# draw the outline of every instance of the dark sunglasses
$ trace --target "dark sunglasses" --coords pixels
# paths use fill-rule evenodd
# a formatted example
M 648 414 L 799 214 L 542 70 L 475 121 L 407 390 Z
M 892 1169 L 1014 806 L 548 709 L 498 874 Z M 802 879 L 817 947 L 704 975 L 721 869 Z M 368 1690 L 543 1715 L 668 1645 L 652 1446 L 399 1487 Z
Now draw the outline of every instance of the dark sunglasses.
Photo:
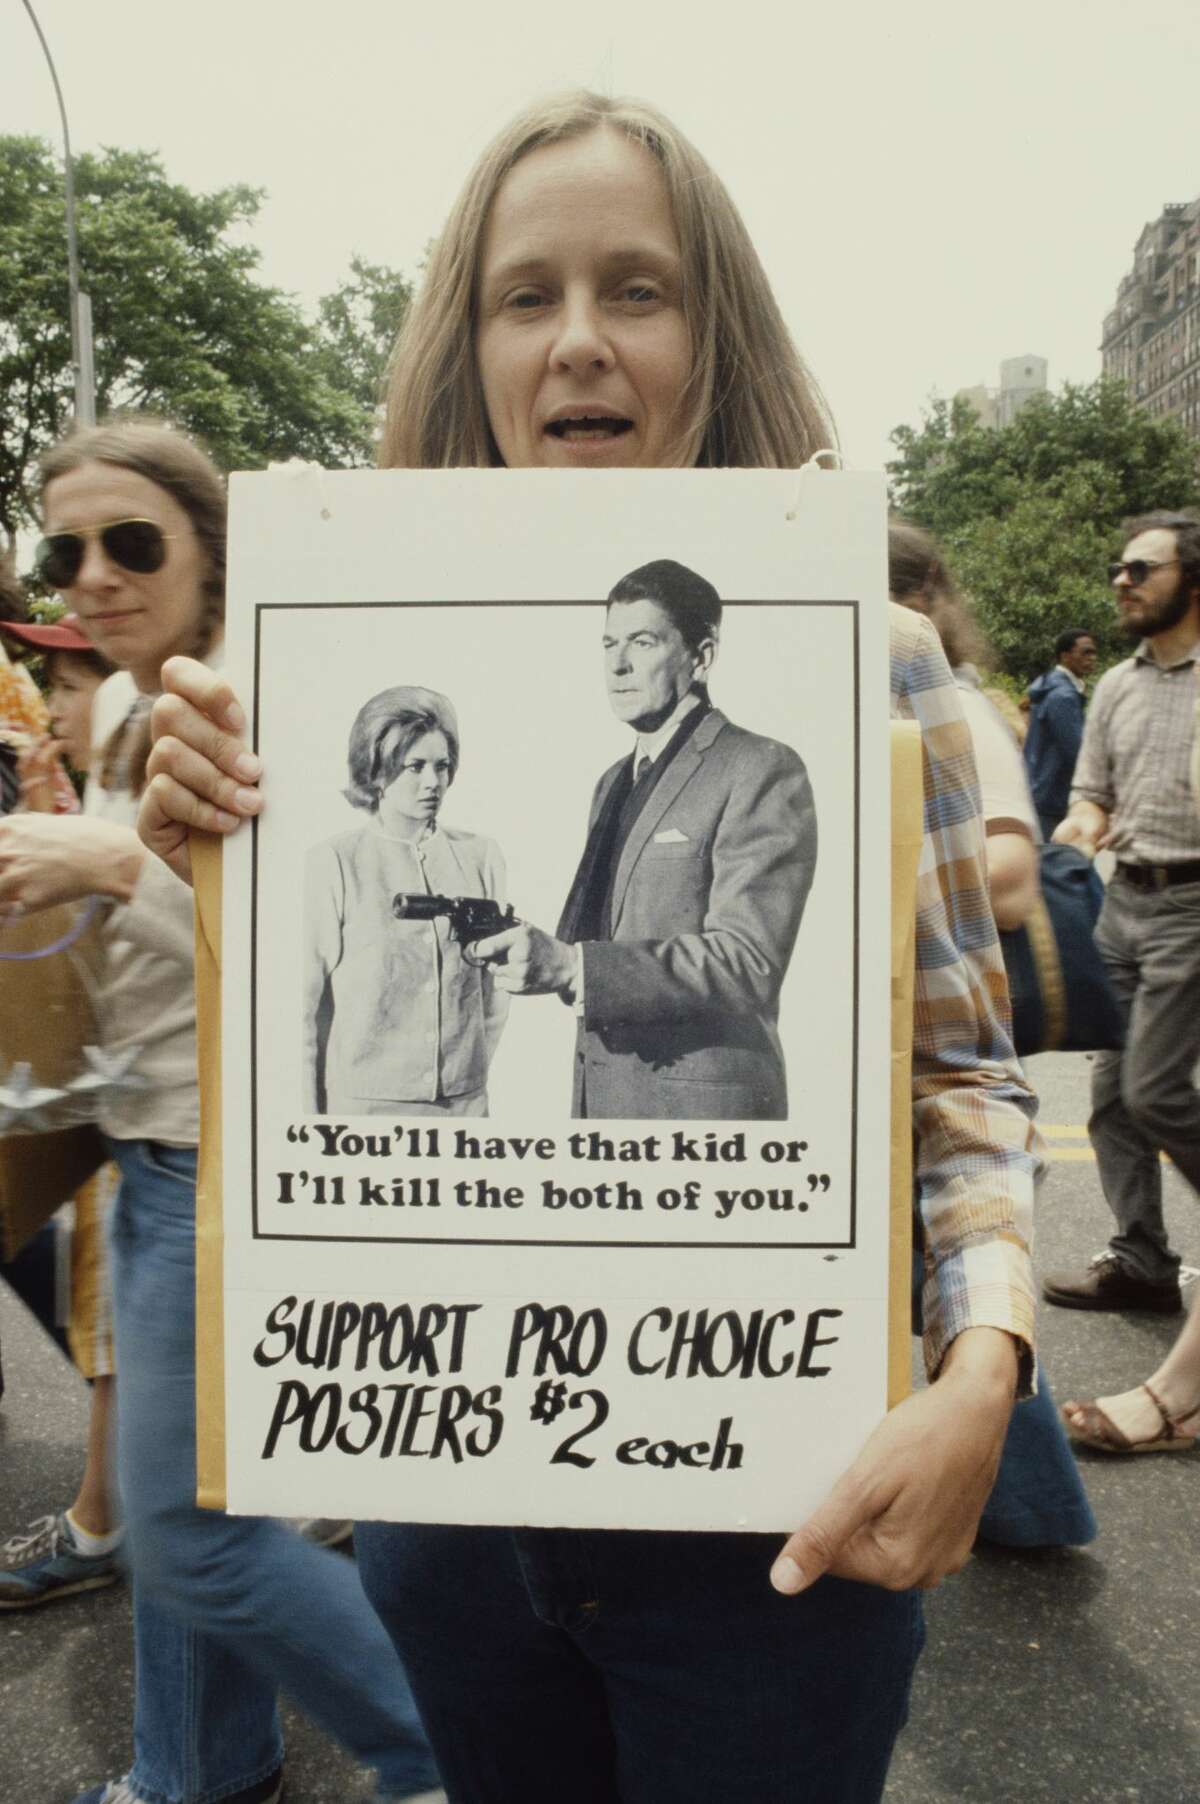
M 35 568 L 42 585 L 57 590 L 69 588 L 75 581 L 81 569 L 88 539 L 98 536 L 106 556 L 122 569 L 135 574 L 150 574 L 161 568 L 166 558 L 166 541 L 175 535 L 165 534 L 156 523 L 142 519 L 125 519 L 85 532 L 64 532 L 52 534 L 42 539 L 35 552 Z
M 1126 576 L 1130 585 L 1134 587 L 1140 586 L 1152 572 L 1158 569 L 1172 567 L 1178 564 L 1179 560 L 1174 560 L 1155 562 L 1142 559 L 1135 559 L 1127 561 L 1113 561 L 1108 566 L 1108 578 L 1110 585 L 1115 583 L 1122 574 Z

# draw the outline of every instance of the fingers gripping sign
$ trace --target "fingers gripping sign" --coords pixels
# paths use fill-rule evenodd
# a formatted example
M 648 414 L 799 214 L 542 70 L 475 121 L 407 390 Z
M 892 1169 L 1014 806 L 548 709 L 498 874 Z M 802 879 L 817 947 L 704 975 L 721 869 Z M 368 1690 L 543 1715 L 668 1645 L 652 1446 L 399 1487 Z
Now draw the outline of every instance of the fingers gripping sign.
M 806 1523 L 787 1540 L 770 1572 L 776 1590 L 791 1595 L 807 1589 L 826 1573 L 895 1590 L 934 1587 L 965 1564 L 995 1475 L 1011 1411 L 1016 1369 L 1014 1345 L 999 1330 L 967 1330 L 951 1348 L 943 1374 L 934 1385 L 907 1398 L 880 1422 L 856 1461 Z M 963 1348 L 951 1370 L 953 1350 L 981 1335 L 985 1340 Z
M 576 960 L 576 949 L 533 925 L 523 924 L 474 943 L 473 951 L 476 961 L 488 964 L 497 987 L 515 995 L 559 994 L 573 1001 Z
M 262 774 L 261 761 L 244 744 L 245 715 L 227 681 L 194 659 L 173 656 L 162 667 L 163 692 L 151 715 L 153 743 L 147 767 L 147 783 L 139 813 L 138 831 L 143 843 L 187 882 L 191 879 L 186 836 L 191 828 L 225 835 L 262 810 L 263 798 L 257 786 Z

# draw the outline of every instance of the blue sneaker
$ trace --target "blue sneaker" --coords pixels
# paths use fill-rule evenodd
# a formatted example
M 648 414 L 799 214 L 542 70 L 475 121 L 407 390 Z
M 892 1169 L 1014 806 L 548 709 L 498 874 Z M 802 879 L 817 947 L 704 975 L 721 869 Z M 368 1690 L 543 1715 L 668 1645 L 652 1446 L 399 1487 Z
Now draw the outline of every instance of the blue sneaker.
M 54 1599 L 111 1585 L 122 1577 L 116 1552 L 91 1557 L 80 1552 L 65 1514 L 35 1520 L 25 1535 L 12 1537 L 0 1550 L 0 1610 L 32 1607 Z
M 143 1800 L 131 1789 L 127 1779 L 123 1778 L 93 1787 L 75 1799 L 73 1804 L 143 1804 Z M 283 1791 L 282 1769 L 278 1769 L 264 1780 L 225 1799 L 222 1804 L 279 1804 Z

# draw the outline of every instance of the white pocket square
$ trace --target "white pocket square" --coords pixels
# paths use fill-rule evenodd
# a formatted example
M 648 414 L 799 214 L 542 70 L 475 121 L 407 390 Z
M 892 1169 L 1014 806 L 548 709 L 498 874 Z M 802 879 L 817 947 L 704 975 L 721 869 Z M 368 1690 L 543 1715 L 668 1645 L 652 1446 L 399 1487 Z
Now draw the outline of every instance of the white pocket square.
M 653 843 L 658 844 L 682 844 L 689 843 L 688 836 L 673 826 L 655 833 Z

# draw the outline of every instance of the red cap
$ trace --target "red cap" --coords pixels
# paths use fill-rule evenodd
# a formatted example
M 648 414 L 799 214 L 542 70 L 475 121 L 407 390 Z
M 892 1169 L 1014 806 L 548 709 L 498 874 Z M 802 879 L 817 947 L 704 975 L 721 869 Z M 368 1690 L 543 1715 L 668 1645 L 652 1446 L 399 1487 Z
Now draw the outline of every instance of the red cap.
M 95 651 L 95 647 L 78 629 L 77 615 L 67 614 L 54 624 L 0 620 L 0 629 L 40 649 L 79 652 Z

